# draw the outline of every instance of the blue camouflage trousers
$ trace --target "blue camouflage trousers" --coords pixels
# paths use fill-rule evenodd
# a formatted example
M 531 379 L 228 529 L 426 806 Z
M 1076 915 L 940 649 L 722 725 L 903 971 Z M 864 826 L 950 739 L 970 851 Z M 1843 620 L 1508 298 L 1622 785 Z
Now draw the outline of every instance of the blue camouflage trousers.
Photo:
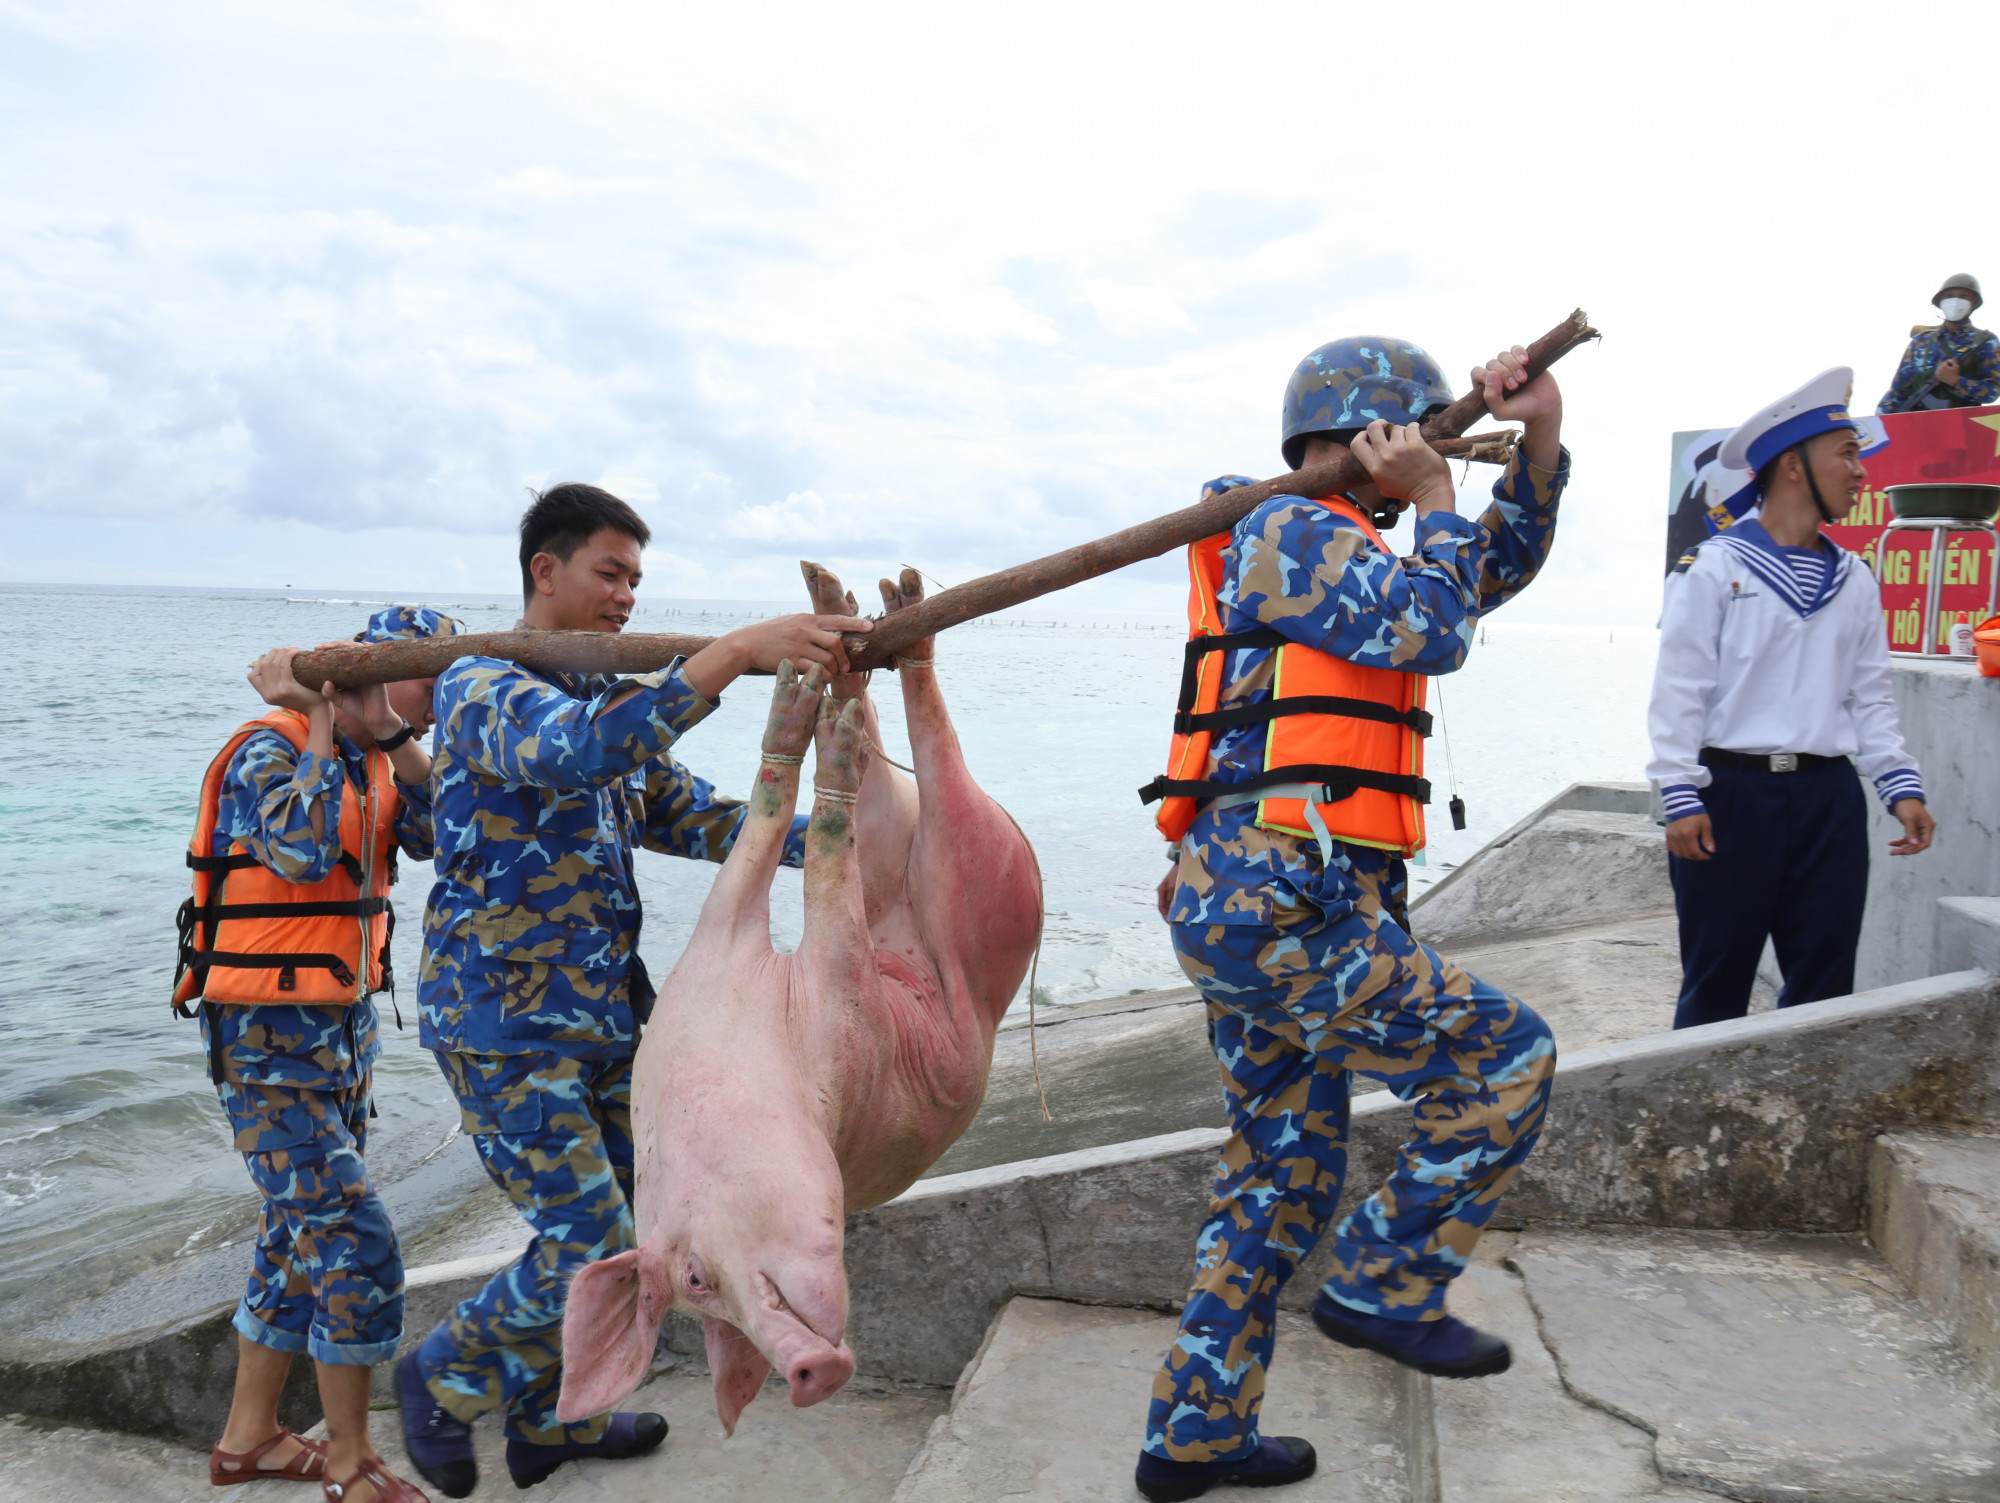
M 371 1087 L 366 1074 L 356 1085 L 330 1090 L 224 1080 L 217 1089 L 246 1165 L 263 1201 L 248 1287 L 232 1323 L 241 1334 L 259 1345 L 329 1364 L 372 1365 L 392 1358 L 403 1331 L 404 1273 L 400 1250 L 386 1209 L 372 1187 L 363 1158 Z
M 440 1051 L 435 1056 L 459 1100 L 464 1125 L 490 1178 L 512 1201 L 535 1232 L 522 1256 L 459 1306 L 419 1347 L 419 1371 L 439 1403 L 466 1422 L 504 1406 L 507 1435 L 532 1444 L 590 1443 L 602 1438 L 607 1416 L 567 1426 L 554 1417 L 562 1373 L 561 1329 L 569 1283 L 581 1265 L 636 1245 L 630 1201 L 634 1155 L 630 1111 L 632 1059 L 577 1059 L 547 1049 L 509 1056 Z
M 1340 1222 L 1325 1292 L 1338 1303 L 1378 1316 L 1419 1320 L 1441 1317 L 1446 1284 L 1463 1270 L 1504 1189 L 1538 1137 L 1553 1076 L 1556 1050 L 1548 1027 L 1533 1011 L 1419 944 L 1367 893 L 1347 918 L 1310 930 L 1175 923 L 1174 942 L 1181 965 L 1207 999 L 1211 1041 L 1221 1067 L 1232 1133 L 1223 1150 L 1178 1335 L 1155 1381 L 1144 1449 L 1169 1460 L 1203 1463 L 1254 1450 L 1280 1291 L 1320 1241 L 1339 1199 L 1346 1165 L 1350 1070 L 1377 1079 L 1416 1107 L 1414 1129 L 1387 1181 Z

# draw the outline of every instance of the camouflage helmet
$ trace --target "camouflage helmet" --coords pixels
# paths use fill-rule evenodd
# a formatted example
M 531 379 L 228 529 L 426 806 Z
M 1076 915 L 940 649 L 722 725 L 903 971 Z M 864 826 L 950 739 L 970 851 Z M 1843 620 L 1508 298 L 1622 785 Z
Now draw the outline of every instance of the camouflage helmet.
M 1946 278 L 1931 300 L 1934 306 L 1938 305 L 1948 293 L 1956 289 L 1970 293 L 1970 299 L 1976 311 L 1983 303 L 1983 294 L 1978 279 L 1970 273 L 1958 273 Z
M 1336 339 L 1317 348 L 1300 363 L 1289 380 L 1284 398 L 1281 448 L 1287 466 L 1297 470 L 1309 434 L 1361 429 L 1378 418 L 1398 425 L 1420 420 L 1427 412 L 1450 405 L 1453 395 L 1441 370 L 1429 354 L 1410 341 L 1373 335 Z
M 354 641 L 365 643 L 380 643 L 388 641 L 462 635 L 464 630 L 463 625 L 451 616 L 428 606 L 392 606 L 375 612 L 362 632 L 356 634 Z

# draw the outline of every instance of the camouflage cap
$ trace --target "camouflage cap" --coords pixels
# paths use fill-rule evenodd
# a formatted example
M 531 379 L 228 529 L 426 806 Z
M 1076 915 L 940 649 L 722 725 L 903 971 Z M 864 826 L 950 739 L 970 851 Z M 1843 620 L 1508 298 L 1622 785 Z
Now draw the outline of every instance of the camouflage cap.
M 1427 412 L 1450 405 L 1452 390 L 1436 362 L 1422 348 L 1404 339 L 1359 335 L 1327 342 L 1303 359 L 1290 378 L 1284 399 L 1281 449 L 1288 467 L 1298 469 L 1308 434 L 1359 429 L 1378 419 L 1401 425 L 1418 420 Z
M 461 635 L 464 631 L 463 625 L 454 618 L 432 608 L 423 606 L 393 606 L 382 609 L 371 616 L 365 629 L 355 637 L 356 641 L 367 643 Z

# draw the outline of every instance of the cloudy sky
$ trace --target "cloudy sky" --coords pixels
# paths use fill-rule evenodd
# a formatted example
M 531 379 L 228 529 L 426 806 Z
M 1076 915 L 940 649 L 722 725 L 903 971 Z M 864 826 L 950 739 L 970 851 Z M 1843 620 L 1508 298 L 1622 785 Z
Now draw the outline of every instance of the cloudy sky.
M 1302 353 L 1339 333 L 1397 333 L 1428 346 L 1461 387 L 1469 365 L 1585 306 L 1607 338 L 1561 366 L 1576 473 L 1552 566 L 1511 611 L 1519 620 L 1649 622 L 1655 614 L 1671 430 L 1727 423 L 1829 364 L 1852 364 L 1869 410 L 1941 276 L 1960 269 L 2000 278 L 2000 213 L 1981 168 L 1998 12 L 1991 7 L 1510 5 L 669 5 L 463 3 L 0 3 L 0 580 L 390 589 L 434 596 L 514 586 L 511 531 L 528 486 L 586 478 L 633 499 L 655 525 L 648 594 L 772 598 L 792 593 L 801 555 L 863 577 L 907 561 L 950 583 L 1187 504 L 1210 474 L 1275 472 L 1281 387 Z M 1079 604 L 1175 610 L 1177 563 L 1130 569 Z

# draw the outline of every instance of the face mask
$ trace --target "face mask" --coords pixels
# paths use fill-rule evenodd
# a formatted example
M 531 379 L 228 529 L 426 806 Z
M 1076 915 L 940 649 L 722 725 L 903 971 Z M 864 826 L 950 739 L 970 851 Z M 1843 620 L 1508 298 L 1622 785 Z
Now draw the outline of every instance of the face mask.
M 1969 299 L 1954 297 L 1942 300 L 1938 307 L 1947 322 L 1956 322 L 1965 319 L 1973 309 Z

